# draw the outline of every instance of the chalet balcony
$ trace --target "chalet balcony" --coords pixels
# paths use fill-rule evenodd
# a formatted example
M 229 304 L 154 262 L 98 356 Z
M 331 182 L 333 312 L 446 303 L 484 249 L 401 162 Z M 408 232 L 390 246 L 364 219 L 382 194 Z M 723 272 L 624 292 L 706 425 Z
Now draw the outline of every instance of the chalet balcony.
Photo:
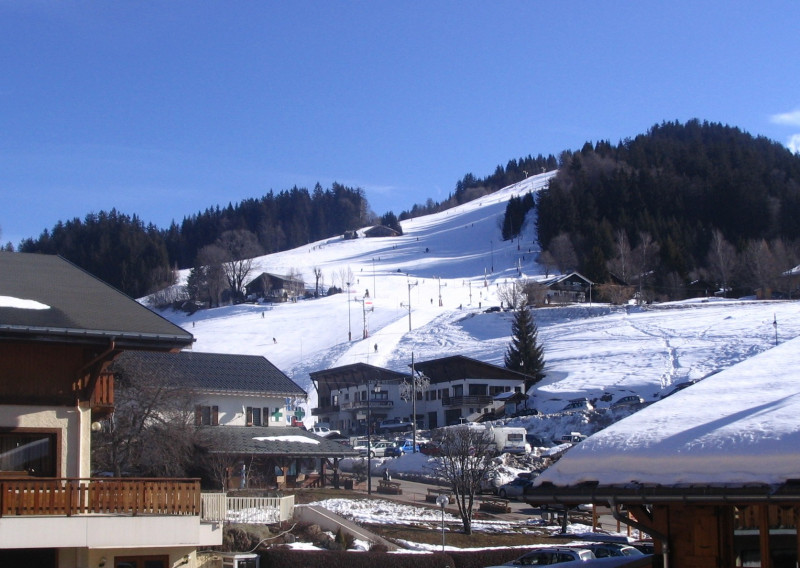
M 30 478 L 0 478 L 0 517 L 37 515 L 42 516 L 68 516 L 98 514 L 126 515 L 199 516 L 201 511 L 200 481 L 196 479 L 156 479 L 110 478 L 73 479 L 65 478 Z
M 393 408 L 393 400 L 379 399 L 381 400 L 371 400 L 368 404 L 367 400 L 351 401 L 345 402 L 341 404 L 341 409 L 350 411 L 359 410 L 366 410 L 369 406 L 372 411 L 379 411 Z
M 190 546 L 219 546 L 222 542 L 222 522 L 201 518 L 202 504 L 199 479 L 173 479 L 93 478 L 89 479 L 10 477 L 7 471 L 0 478 L 0 548 L 131 548 L 173 546 L 177 542 Z
M 494 397 L 486 395 L 469 395 L 467 396 L 460 396 L 446 397 L 442 399 L 442 407 L 484 407 L 492 405 Z
M 328 405 L 330 406 L 320 407 L 314 408 L 311 410 L 312 416 L 317 416 L 324 415 L 332 413 L 339 412 L 341 406 L 337 405 Z

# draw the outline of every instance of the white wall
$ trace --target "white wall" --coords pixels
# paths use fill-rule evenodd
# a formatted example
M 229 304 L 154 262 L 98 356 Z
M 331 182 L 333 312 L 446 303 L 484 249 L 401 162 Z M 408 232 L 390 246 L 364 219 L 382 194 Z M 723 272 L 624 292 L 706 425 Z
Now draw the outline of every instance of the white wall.
M 23 405 L 0 405 L 0 426 L 15 428 L 37 428 L 61 431 L 61 452 L 60 471 L 62 477 L 88 477 L 90 465 L 90 445 L 89 441 L 90 427 L 90 410 L 82 410 L 76 407 L 71 408 L 63 407 L 47 407 Z

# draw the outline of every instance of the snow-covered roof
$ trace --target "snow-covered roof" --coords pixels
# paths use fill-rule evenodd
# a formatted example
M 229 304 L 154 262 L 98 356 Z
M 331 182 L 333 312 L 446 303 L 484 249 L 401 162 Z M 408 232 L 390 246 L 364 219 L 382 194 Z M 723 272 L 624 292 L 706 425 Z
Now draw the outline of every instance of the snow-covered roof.
M 800 477 L 800 339 L 794 339 L 725 370 L 644 409 L 606 428 L 574 447 L 562 458 L 537 478 L 536 485 L 547 483 L 563 487 L 594 482 L 601 486 L 633 484 L 670 486 L 685 485 L 706 485 L 781 484 Z

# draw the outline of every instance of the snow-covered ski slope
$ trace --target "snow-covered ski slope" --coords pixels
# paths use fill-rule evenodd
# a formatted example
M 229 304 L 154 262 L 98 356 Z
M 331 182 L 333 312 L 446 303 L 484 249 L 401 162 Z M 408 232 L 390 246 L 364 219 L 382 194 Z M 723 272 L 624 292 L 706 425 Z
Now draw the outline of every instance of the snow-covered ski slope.
M 264 272 L 286 274 L 293 269 L 302 273 L 307 287 L 314 287 L 313 268 L 322 268 L 325 288 L 350 281 L 349 293 L 271 306 L 247 304 L 200 311 L 191 316 L 169 311 L 162 314 L 194 334 L 198 351 L 264 355 L 309 392 L 312 407 L 317 399 L 308 372 L 358 362 L 407 371 L 413 354 L 417 361 L 458 354 L 501 365 L 510 337 L 511 313 L 482 313 L 488 306 L 498 306 L 497 287 L 520 277 L 533 277 L 544 273 L 534 261 L 537 251 L 534 220 L 530 219 L 521 238 L 506 243 L 500 240 L 500 225 L 509 197 L 544 188 L 553 173 L 535 176 L 483 198 L 440 213 L 402 222 L 404 236 L 348 240 L 337 237 L 255 259 L 252 277 Z M 587 305 L 537 309 L 534 314 L 545 349 L 548 376 L 534 391 L 537 408 L 554 413 L 575 397 L 598 398 L 608 392 L 615 399 L 635 392 L 649 401 L 657 400 L 674 385 L 689 379 L 698 379 L 735 364 L 775 345 L 775 325 L 780 343 L 800 335 L 800 303 L 717 300 L 656 305 L 642 308 Z

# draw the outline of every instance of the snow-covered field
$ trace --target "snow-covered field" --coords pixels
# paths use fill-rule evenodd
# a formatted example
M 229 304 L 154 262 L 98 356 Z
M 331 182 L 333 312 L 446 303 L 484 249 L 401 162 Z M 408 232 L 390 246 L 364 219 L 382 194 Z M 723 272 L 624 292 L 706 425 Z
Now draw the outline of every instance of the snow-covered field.
M 419 361 L 457 353 L 501 366 L 510 337 L 511 313 L 483 313 L 488 306 L 498 306 L 497 288 L 519 277 L 541 276 L 544 272 L 533 260 L 538 252 L 532 218 L 520 240 L 501 242 L 499 225 L 509 197 L 542 188 L 552 174 L 542 174 L 484 198 L 441 213 L 403 222 L 403 237 L 348 240 L 333 238 L 257 259 L 252 274 L 300 272 L 313 288 L 313 268 L 322 268 L 325 287 L 351 282 L 346 294 L 271 306 L 248 304 L 204 310 L 190 316 L 170 311 L 161 314 L 195 334 L 197 351 L 264 355 L 309 392 L 309 406 L 316 406 L 316 395 L 308 372 L 359 362 L 407 372 L 412 355 Z M 591 434 L 630 413 L 607 409 L 609 402 L 597 402 L 605 412 L 567 414 L 559 412 L 570 398 L 598 399 L 609 394 L 613 400 L 634 393 L 655 404 L 677 384 L 715 374 L 800 335 L 800 303 L 713 299 L 646 306 L 615 307 L 597 304 L 535 309 L 535 318 L 545 350 L 547 376 L 531 393 L 542 415 L 513 419 L 512 424 L 521 426 L 549 441 L 573 430 Z M 422 523 L 434 523 L 441 518 L 423 508 L 404 509 L 379 500 L 364 511 L 350 502 L 327 501 L 323 506 L 362 519 L 409 519 Z M 390 461 L 394 473 L 425 470 L 427 458 L 419 454 Z M 385 466 L 378 460 L 376 471 Z
M 498 306 L 497 288 L 519 277 L 539 277 L 544 271 L 536 264 L 535 223 L 531 218 L 520 240 L 501 242 L 498 225 L 510 197 L 543 188 L 552 173 L 532 177 L 491 195 L 444 212 L 403 222 L 403 237 L 344 240 L 338 237 L 256 259 L 252 274 L 301 272 L 308 286 L 314 285 L 313 268 L 322 268 L 325 287 L 352 282 L 347 294 L 275 305 L 246 304 L 199 311 L 192 316 L 167 310 L 163 315 L 194 334 L 198 351 L 264 355 L 309 392 L 309 405 L 316 405 L 316 393 L 309 379 L 309 372 L 359 361 L 406 372 L 412 356 L 418 361 L 457 353 L 501 366 L 510 337 L 511 313 L 483 313 L 488 306 Z M 536 309 L 535 318 L 545 350 L 548 376 L 533 391 L 535 407 L 550 417 L 516 419 L 534 433 L 549 439 L 576 429 L 589 434 L 601 425 L 582 424 L 584 417 L 557 413 L 569 399 L 580 397 L 595 399 L 609 393 L 615 400 L 627 394 L 638 394 L 649 402 L 657 401 L 677 383 L 710 375 L 768 349 L 780 343 L 800 335 L 800 303 L 713 299 L 646 306 L 615 307 L 596 304 Z

